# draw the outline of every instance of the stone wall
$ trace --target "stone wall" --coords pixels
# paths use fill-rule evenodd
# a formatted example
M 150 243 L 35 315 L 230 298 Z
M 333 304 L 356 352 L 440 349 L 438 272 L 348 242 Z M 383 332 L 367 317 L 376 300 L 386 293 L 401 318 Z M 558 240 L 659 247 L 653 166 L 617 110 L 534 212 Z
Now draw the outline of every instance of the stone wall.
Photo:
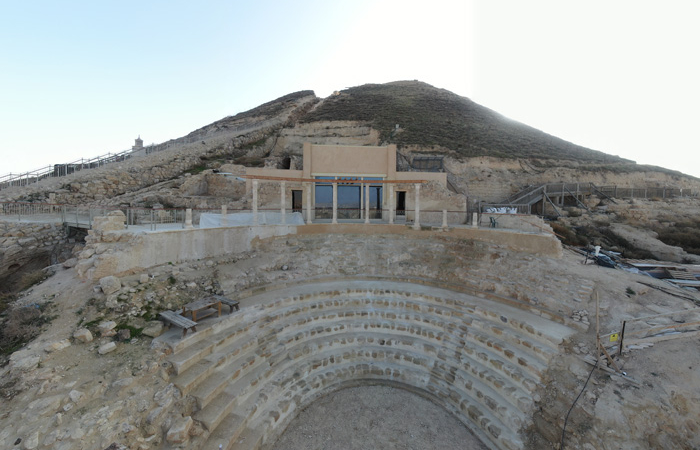
M 81 278 L 97 279 L 110 275 L 124 275 L 169 262 L 180 262 L 239 253 L 250 250 L 258 240 L 297 235 L 316 235 L 339 234 L 374 236 L 390 235 L 405 236 L 411 239 L 444 239 L 481 241 L 503 246 L 513 250 L 545 256 L 561 257 L 562 248 L 560 241 L 552 234 L 519 233 L 513 230 L 507 230 L 463 227 L 446 230 L 414 230 L 403 225 L 328 224 L 315 224 L 299 226 L 289 225 L 271 225 L 251 227 L 229 227 L 202 229 L 185 229 L 154 232 L 134 232 L 124 229 L 122 211 L 113 211 L 105 222 L 96 219 L 86 239 L 86 247 L 79 256 L 80 261 L 76 268 Z
M 29 272 L 39 270 L 58 262 L 57 251 L 66 240 L 66 232 L 62 223 L 24 223 L 0 221 L 0 282 L 1 290 L 12 290 L 20 287 L 22 275 Z

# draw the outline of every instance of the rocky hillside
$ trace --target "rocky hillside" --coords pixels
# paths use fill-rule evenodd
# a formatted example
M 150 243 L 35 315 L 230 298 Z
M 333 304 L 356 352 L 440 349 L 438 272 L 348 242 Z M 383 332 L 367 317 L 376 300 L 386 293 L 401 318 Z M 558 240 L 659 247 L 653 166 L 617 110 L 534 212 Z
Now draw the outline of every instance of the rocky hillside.
M 173 207 L 218 208 L 225 204 L 234 209 L 248 205 L 242 186 L 223 185 L 212 169 L 242 174 L 247 166 L 301 169 L 303 143 L 354 145 L 374 145 L 397 144 L 399 170 L 411 170 L 415 157 L 427 155 L 440 157 L 452 189 L 466 196 L 471 209 L 481 202 L 500 202 L 526 186 L 563 182 L 638 188 L 658 187 L 679 188 L 692 197 L 700 193 L 700 179 L 658 167 L 638 165 L 631 161 L 576 145 L 509 119 L 468 99 L 417 81 L 403 81 L 379 85 L 373 84 L 349 88 L 321 100 L 311 91 L 301 91 L 284 96 L 248 111 L 224 118 L 181 137 L 158 145 L 147 155 L 23 187 L 0 190 L 0 201 L 26 201 L 77 204 L 128 205 L 136 207 L 150 207 L 156 204 Z M 666 217 L 654 223 L 654 231 L 663 238 L 677 223 L 694 224 L 697 207 L 657 201 L 649 209 L 667 210 Z M 571 242 L 612 244 L 599 238 L 611 234 L 608 229 L 587 233 L 588 227 L 573 222 L 566 225 L 581 238 Z M 594 222 L 606 224 L 620 220 L 631 226 L 644 228 L 645 224 L 624 219 L 629 215 L 604 210 L 605 219 L 599 218 Z M 663 240 L 667 243 L 676 246 L 697 238 L 690 233 Z M 606 207 L 605 199 L 594 199 L 589 208 Z M 685 250 L 699 247 L 694 243 Z
M 586 162 L 593 164 L 629 164 L 631 161 L 576 145 L 507 118 L 466 98 L 421 82 L 402 81 L 384 84 L 371 84 L 347 89 L 327 99 L 316 109 L 302 118 L 302 123 L 346 121 L 366 122 L 379 131 L 381 142 L 396 143 L 399 147 L 418 146 L 428 149 L 444 148 L 461 157 L 489 156 L 503 158 L 523 158 L 539 160 L 570 160 Z

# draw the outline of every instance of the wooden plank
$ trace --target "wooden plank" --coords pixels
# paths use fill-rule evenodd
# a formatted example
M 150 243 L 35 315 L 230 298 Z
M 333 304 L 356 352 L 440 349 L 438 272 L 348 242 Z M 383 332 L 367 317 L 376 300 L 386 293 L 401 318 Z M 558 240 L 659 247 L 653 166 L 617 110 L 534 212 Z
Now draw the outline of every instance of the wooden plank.
M 341 184 L 421 184 L 428 183 L 428 180 L 344 180 L 346 179 L 338 180 L 307 178 L 277 177 L 257 175 L 238 175 L 239 177 L 253 180 L 270 181 L 287 181 L 309 183 L 324 183 L 331 184 L 335 182 Z

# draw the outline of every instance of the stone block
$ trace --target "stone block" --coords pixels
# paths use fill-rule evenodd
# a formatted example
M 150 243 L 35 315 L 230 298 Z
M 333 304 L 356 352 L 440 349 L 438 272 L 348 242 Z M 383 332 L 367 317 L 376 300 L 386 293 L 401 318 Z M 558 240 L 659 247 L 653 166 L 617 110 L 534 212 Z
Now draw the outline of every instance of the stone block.
M 186 441 L 189 437 L 189 431 L 192 426 L 193 422 L 192 418 L 190 416 L 186 416 L 186 417 L 176 420 L 169 430 L 166 438 L 168 442 L 175 444 L 182 443 Z
M 98 330 L 100 331 L 100 335 L 103 337 L 107 337 L 114 336 L 117 332 L 113 329 L 117 326 L 116 322 L 112 321 L 105 321 L 107 322 L 103 322 L 98 325 Z
M 98 352 L 101 355 L 103 355 L 113 351 L 116 349 L 116 343 L 112 342 L 103 345 L 99 347 Z
M 153 338 L 157 337 L 161 335 L 163 331 L 163 323 L 159 321 L 153 321 L 148 323 L 147 327 L 143 328 L 142 334 Z
M 121 283 L 118 277 L 112 276 L 107 276 L 100 279 L 100 286 L 103 292 L 108 295 L 117 292 L 121 287 Z
M 76 330 L 73 335 L 74 338 L 78 341 L 85 343 L 91 342 L 93 339 L 92 333 L 87 329 L 83 328 Z

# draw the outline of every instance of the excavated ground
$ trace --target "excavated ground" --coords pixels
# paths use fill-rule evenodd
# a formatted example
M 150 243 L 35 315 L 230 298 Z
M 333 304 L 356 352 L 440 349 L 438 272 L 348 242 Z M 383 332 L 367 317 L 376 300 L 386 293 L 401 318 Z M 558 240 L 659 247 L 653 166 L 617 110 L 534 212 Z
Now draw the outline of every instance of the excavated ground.
M 566 345 L 564 354 L 552 364 L 535 396 L 534 426 L 526 432 L 525 448 L 539 449 L 558 448 L 564 416 L 592 367 L 581 361 L 581 355 L 594 353 L 594 327 L 583 322 L 594 322 L 593 288 L 598 290 L 601 302 L 601 331 L 610 332 L 619 329 L 620 319 L 693 308 L 693 303 L 654 289 L 640 283 L 662 284 L 649 278 L 616 270 L 581 264 L 583 258 L 567 251 L 562 259 L 539 258 L 477 244 L 430 241 L 401 242 L 380 237 L 299 238 L 260 242 L 254 251 L 228 258 L 151 268 L 147 283 L 138 283 L 139 274 L 124 279 L 117 310 L 105 307 L 106 295 L 75 278 L 73 270 L 59 269 L 55 275 L 26 293 L 18 302 L 23 305 L 50 302 L 56 318 L 39 338 L 13 356 L 13 361 L 0 372 L 5 403 L 0 420 L 0 446 L 7 448 L 103 449 L 115 442 L 136 449 L 167 448 L 165 434 L 192 406 L 171 387 L 173 375 L 162 354 L 149 349 L 150 338 L 144 337 L 118 344 L 114 352 L 99 356 L 98 346 L 115 338 L 99 338 L 86 345 L 70 338 L 80 322 L 133 313 L 132 323 L 138 326 L 139 307 L 173 308 L 187 299 L 204 295 L 206 287 L 220 285 L 227 292 L 311 277 L 382 271 L 381 267 L 395 269 L 392 275 L 423 276 L 463 282 L 483 291 L 529 302 L 582 320 L 578 333 Z M 656 343 L 653 347 L 630 351 L 618 361 L 637 385 L 603 372 L 596 373 L 570 418 L 567 430 L 567 448 L 695 448 L 699 446 L 700 386 L 696 337 Z M 357 248 L 392 249 L 393 260 L 360 261 Z M 194 439 L 204 431 L 194 424 L 189 433 Z M 431 254 L 440 259 L 437 265 L 426 260 Z M 243 310 L 251 306 L 242 299 Z M 67 340 L 70 346 L 57 345 Z
M 313 449 L 336 450 L 362 450 L 370 448 L 400 450 L 442 449 L 447 450 L 488 450 L 456 417 L 428 400 L 405 390 L 387 386 L 360 386 L 335 392 L 319 399 L 300 413 L 290 424 L 285 432 L 274 445 L 273 450 L 308 450 Z

